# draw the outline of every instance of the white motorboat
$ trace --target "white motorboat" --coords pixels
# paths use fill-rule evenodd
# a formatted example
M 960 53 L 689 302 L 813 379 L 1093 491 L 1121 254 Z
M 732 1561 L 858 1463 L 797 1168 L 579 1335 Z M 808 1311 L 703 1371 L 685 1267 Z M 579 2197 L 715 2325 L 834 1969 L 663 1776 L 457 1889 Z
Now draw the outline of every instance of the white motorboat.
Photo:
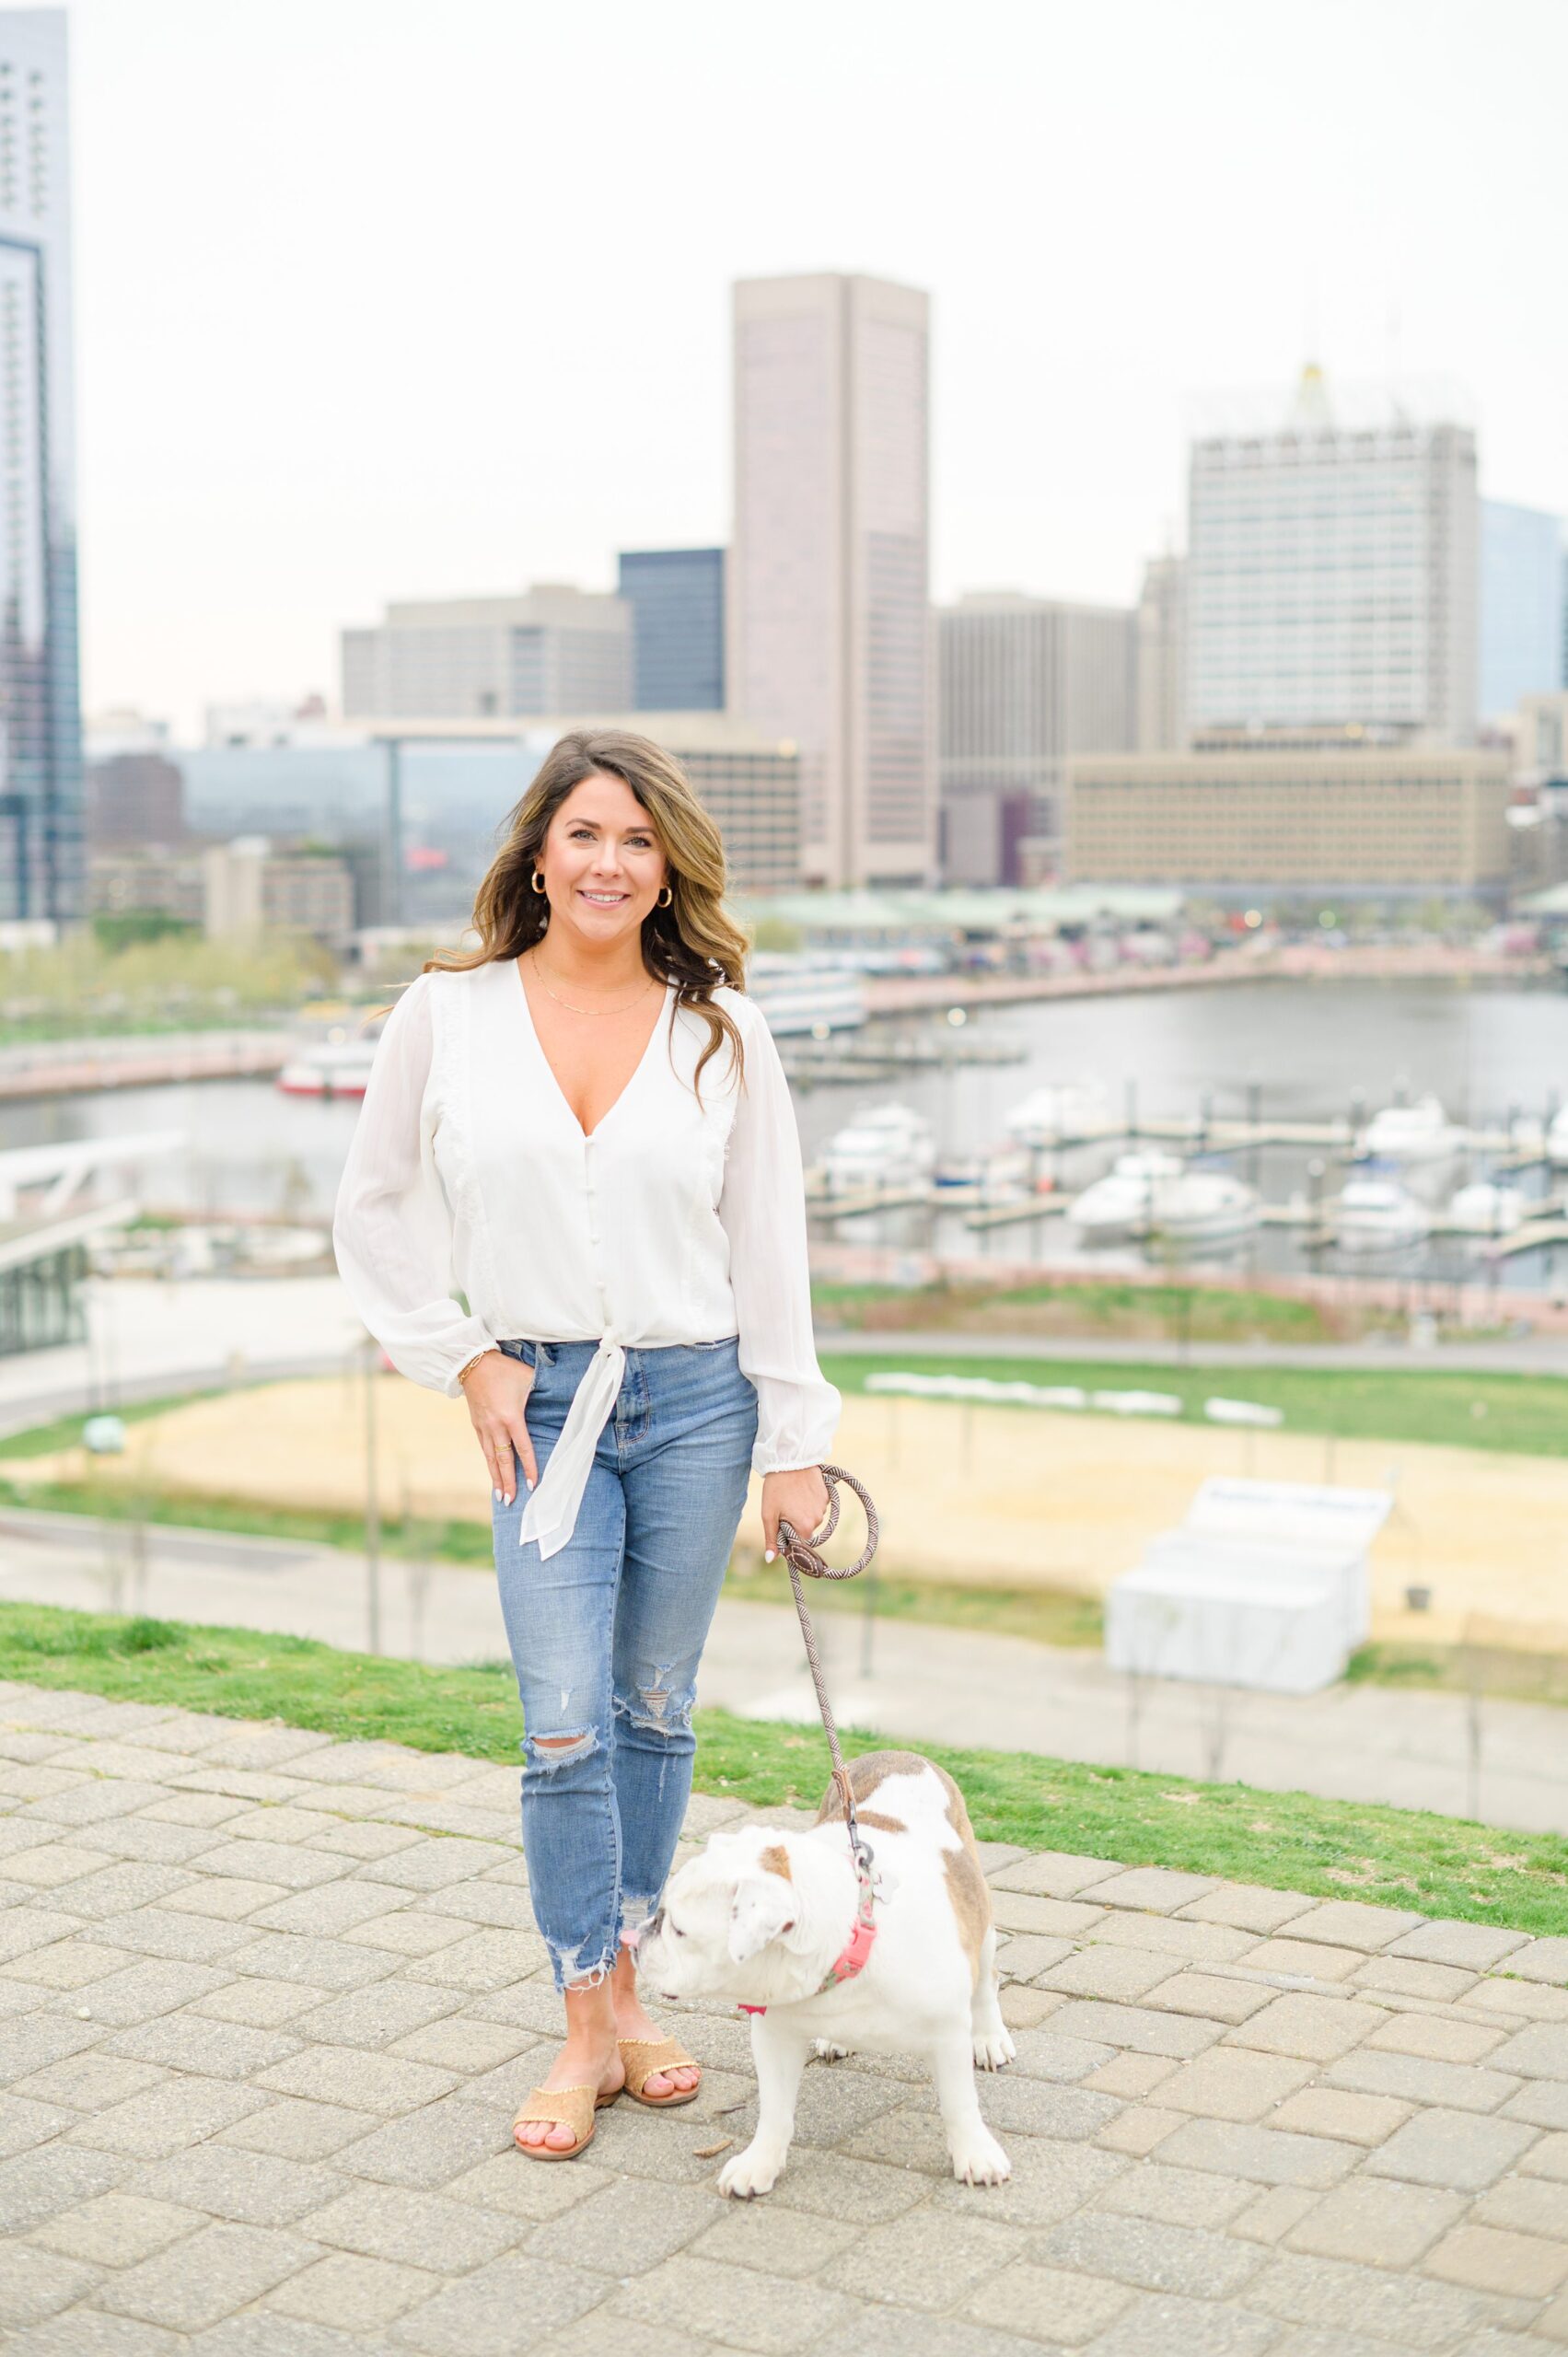
M 1453 1157 L 1463 1143 L 1460 1132 L 1450 1122 L 1442 1103 L 1430 1094 L 1412 1104 L 1385 1108 L 1374 1117 L 1365 1135 L 1363 1150 L 1367 1158 L 1407 1164 L 1438 1161 Z
M 319 1042 L 286 1062 L 279 1074 L 276 1086 L 283 1093 L 319 1097 L 329 1101 L 340 1098 L 363 1098 L 367 1086 L 377 1042 L 364 1039 Z
M 1177 1156 L 1154 1150 L 1120 1155 L 1110 1173 L 1086 1189 L 1068 1206 L 1068 1219 L 1080 1232 L 1102 1240 L 1144 1237 L 1156 1233 L 1186 1240 L 1210 1240 L 1247 1233 L 1259 1223 L 1259 1199 L 1255 1190 L 1225 1172 L 1189 1170 Z
M 1105 1087 L 1096 1081 L 1045 1086 L 1033 1091 L 1006 1115 L 1005 1125 L 1009 1134 L 1024 1146 L 1040 1148 L 1055 1145 L 1065 1139 L 1103 1136 L 1111 1126 L 1109 1101 Z
M 1202 1170 L 1188 1172 L 1168 1187 L 1156 1189 L 1154 1226 L 1157 1232 L 1191 1241 L 1215 1241 L 1249 1233 L 1258 1225 L 1261 1210 L 1257 1190 L 1226 1172 Z
M 1329 1207 L 1329 1223 L 1336 1244 L 1347 1250 L 1392 1249 L 1422 1242 L 1430 1235 L 1431 1220 L 1427 1209 L 1394 1179 L 1365 1178 L 1349 1180 L 1339 1196 Z
M 1125 1154 L 1118 1157 L 1110 1172 L 1091 1184 L 1069 1202 L 1067 1215 L 1071 1224 L 1081 1231 L 1102 1240 L 1133 1236 L 1144 1233 L 1151 1223 L 1151 1208 L 1156 1187 L 1171 1185 L 1183 1175 L 1184 1166 L 1179 1157 L 1155 1149 Z
M 1469 1183 L 1456 1193 L 1446 1212 L 1447 1224 L 1467 1233 L 1489 1237 L 1504 1237 L 1523 1224 L 1528 1213 L 1528 1199 L 1521 1188 L 1496 1181 L 1485 1180 Z
M 935 1166 L 934 1186 L 946 1196 L 984 1202 L 1014 1201 L 1029 1192 L 1032 1168 L 1028 1149 L 1014 1145 L 1005 1145 L 972 1155 L 944 1157 Z
M 862 1189 L 917 1186 L 930 1182 L 936 1155 L 930 1124 L 910 1108 L 890 1103 L 861 1114 L 829 1140 L 819 1163 L 827 1190 L 835 1194 Z

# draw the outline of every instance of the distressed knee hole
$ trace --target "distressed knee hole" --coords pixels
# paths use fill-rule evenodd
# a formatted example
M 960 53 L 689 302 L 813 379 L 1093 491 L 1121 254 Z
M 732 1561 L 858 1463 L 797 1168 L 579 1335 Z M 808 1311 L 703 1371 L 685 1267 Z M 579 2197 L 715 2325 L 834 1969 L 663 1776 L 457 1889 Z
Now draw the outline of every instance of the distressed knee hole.
M 630 1696 L 618 1694 L 615 1699 L 615 1711 L 641 1731 L 671 1737 L 689 1733 L 694 1694 L 675 1695 L 667 1688 L 656 1685 L 639 1688 Z
M 572 1759 L 582 1758 L 596 1748 L 598 1739 L 596 1730 L 590 1728 L 550 1736 L 528 1736 L 525 1740 L 525 1758 L 529 1766 L 548 1771 Z

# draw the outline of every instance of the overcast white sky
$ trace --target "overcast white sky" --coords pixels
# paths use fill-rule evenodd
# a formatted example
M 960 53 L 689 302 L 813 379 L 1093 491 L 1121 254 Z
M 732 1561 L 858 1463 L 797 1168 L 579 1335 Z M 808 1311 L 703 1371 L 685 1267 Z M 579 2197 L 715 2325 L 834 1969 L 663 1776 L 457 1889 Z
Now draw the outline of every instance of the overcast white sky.
M 1474 397 L 1487 492 L 1568 511 L 1568 301 L 1564 301 L 1568 0 L 796 0 L 766 6 L 694 0 L 74 0 L 73 22 L 85 669 L 88 709 L 129 702 L 191 725 L 204 700 L 336 686 L 336 626 L 374 617 L 388 596 L 499 590 L 540 577 L 610 586 L 617 548 L 714 541 L 728 529 L 728 284 L 737 274 L 860 268 L 923 285 L 934 297 L 935 590 L 999 586 L 1124 600 L 1144 558 L 1181 528 L 1183 402 L 1202 388 L 1290 380 L 1311 340 L 1332 374 L 1455 377 Z

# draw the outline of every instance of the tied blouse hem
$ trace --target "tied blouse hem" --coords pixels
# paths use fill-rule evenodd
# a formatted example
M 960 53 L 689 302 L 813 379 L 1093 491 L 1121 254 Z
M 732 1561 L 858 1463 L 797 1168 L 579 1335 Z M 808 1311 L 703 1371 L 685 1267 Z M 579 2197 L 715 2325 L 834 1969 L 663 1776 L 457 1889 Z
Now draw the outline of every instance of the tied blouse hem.
M 339 1192 L 333 1229 L 339 1266 L 356 1309 L 401 1373 L 449 1397 L 462 1396 L 457 1375 L 503 1334 L 596 1342 L 550 1460 L 519 1520 L 519 1538 L 551 1555 L 571 1537 L 600 1433 L 615 1408 L 629 1348 L 704 1343 L 736 1335 L 739 1366 L 758 1392 L 757 1474 L 802 1469 L 830 1455 L 842 1402 L 818 1366 L 811 1317 L 802 1155 L 786 1080 L 767 1023 L 743 993 L 715 991 L 745 1042 L 744 1083 L 726 1051 L 709 1060 L 699 1094 L 691 1085 L 709 1027 L 670 992 L 637 1070 L 591 1133 L 585 1134 L 542 1051 L 515 960 L 420 977 L 398 1002 L 383 1031 Z

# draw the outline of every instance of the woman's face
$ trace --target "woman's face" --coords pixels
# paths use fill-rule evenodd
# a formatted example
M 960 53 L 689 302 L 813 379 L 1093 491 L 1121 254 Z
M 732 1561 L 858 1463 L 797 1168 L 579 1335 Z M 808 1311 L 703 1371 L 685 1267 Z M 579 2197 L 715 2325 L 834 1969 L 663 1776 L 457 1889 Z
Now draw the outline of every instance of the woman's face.
M 550 904 L 552 928 L 563 925 L 588 945 L 605 946 L 637 935 L 667 879 L 667 861 L 651 816 L 620 777 L 596 772 L 573 789 L 553 813 L 538 862 Z

